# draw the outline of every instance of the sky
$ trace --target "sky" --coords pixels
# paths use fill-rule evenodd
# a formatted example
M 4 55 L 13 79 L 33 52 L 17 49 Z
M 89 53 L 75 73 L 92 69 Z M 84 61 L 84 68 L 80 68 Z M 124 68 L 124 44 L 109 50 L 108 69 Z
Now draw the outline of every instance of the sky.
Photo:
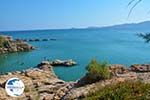
M 73 28 L 71 27 L 78 28 L 82 28 L 94 26 L 98 27 L 126 23 L 135 23 L 150 20 L 150 13 L 148 13 L 150 10 L 150 0 L 145 0 L 136 7 L 132 13 L 129 18 L 127 18 L 129 11 L 131 7 L 127 7 L 129 0 L 0 0 L 0 31 L 22 30 L 43 29 L 56 29 Z

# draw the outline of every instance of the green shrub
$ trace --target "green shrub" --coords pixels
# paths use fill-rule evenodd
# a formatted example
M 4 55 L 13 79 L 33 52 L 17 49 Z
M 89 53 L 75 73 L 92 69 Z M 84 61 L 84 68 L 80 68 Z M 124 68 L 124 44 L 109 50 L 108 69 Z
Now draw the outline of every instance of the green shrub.
M 0 37 L 0 47 L 3 47 L 4 38 L 1 36 Z
M 115 84 L 115 85 L 108 86 L 104 88 L 99 89 L 99 91 L 92 93 L 91 93 L 85 98 L 83 99 L 86 100 L 150 100 L 150 84 L 146 84 L 141 82 L 128 82 L 127 80 L 127 82 Z
M 88 64 L 86 68 L 88 72 L 87 71 L 87 76 L 89 81 L 94 82 L 102 79 L 106 79 L 110 78 L 110 73 L 108 67 L 108 63 L 106 62 L 100 63 L 95 60 L 97 59 L 92 59 L 90 63 Z
M 4 37 L 0 36 L 0 47 L 5 47 L 9 46 L 9 43 Z

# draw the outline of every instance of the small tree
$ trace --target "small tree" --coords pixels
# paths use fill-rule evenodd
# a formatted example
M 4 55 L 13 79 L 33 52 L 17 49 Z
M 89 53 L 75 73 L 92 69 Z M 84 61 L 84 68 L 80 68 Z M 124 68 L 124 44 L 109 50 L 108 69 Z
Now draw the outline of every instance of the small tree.
M 88 72 L 87 71 L 87 76 L 88 80 L 90 80 L 92 82 L 98 81 L 99 80 L 106 79 L 110 78 L 110 74 L 111 75 L 108 68 L 108 63 L 106 62 L 101 63 L 97 62 L 97 60 L 96 59 L 92 59 L 90 63 L 88 64 L 86 68 Z

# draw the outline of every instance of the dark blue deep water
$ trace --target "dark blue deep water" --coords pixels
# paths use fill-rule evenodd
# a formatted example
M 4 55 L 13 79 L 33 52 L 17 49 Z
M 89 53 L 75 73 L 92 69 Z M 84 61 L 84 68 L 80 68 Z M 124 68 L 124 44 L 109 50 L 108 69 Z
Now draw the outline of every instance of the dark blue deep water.
M 69 81 L 76 80 L 78 79 L 85 74 L 86 70 L 85 69 L 86 66 L 92 58 L 96 58 L 100 61 L 107 61 L 112 64 L 123 64 L 127 66 L 131 64 L 140 63 L 150 63 L 150 44 L 146 44 L 142 39 L 136 36 L 137 31 L 130 31 L 126 30 L 122 31 L 118 30 L 114 30 L 94 29 L 72 29 L 68 30 L 53 30 L 37 31 L 7 32 L 3 32 L 3 34 L 13 36 L 13 38 L 29 39 L 33 39 L 40 38 L 38 39 L 50 38 L 54 38 L 58 40 L 54 41 L 50 41 L 32 42 L 28 42 L 31 44 L 36 47 L 37 47 L 37 49 L 30 52 L 25 52 L 8 54 L 4 54 L 0 55 L 0 73 L 3 73 L 11 71 L 22 70 L 33 67 L 42 61 L 45 57 L 51 60 L 57 59 L 61 59 L 63 60 L 67 59 L 71 59 L 75 60 L 78 64 L 77 66 L 71 67 L 70 68 L 60 67 L 54 68 L 55 73 L 62 79 Z

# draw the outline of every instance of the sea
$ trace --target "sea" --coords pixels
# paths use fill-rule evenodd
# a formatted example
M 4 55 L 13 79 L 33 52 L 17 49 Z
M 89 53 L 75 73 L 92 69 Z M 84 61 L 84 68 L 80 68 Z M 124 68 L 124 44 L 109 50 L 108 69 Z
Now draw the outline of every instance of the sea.
M 91 60 L 92 59 L 96 59 L 100 62 L 106 61 L 110 64 L 122 64 L 128 67 L 132 64 L 149 64 L 150 62 L 150 43 L 145 43 L 143 39 L 137 36 L 137 33 L 144 32 L 141 30 L 126 30 L 104 29 L 56 29 L 50 30 L 45 30 L 23 31 L 16 31 L 0 32 L 3 35 L 7 35 L 11 36 L 15 39 L 19 38 L 20 39 L 57 39 L 55 40 L 46 41 L 28 42 L 28 43 L 36 47 L 36 49 L 28 52 L 21 52 L 5 54 L 1 54 L 0 57 L 0 73 L 3 74 L 8 72 L 25 70 L 31 68 L 33 68 L 42 61 L 46 59 L 45 58 L 51 61 L 58 59 L 63 60 L 72 59 L 77 62 L 77 65 L 72 67 L 64 67 L 62 66 L 54 67 L 54 71 L 57 76 L 61 79 L 65 80 L 66 81 L 73 81 L 77 80 L 85 75 L 86 71 L 86 67 L 87 65 Z

